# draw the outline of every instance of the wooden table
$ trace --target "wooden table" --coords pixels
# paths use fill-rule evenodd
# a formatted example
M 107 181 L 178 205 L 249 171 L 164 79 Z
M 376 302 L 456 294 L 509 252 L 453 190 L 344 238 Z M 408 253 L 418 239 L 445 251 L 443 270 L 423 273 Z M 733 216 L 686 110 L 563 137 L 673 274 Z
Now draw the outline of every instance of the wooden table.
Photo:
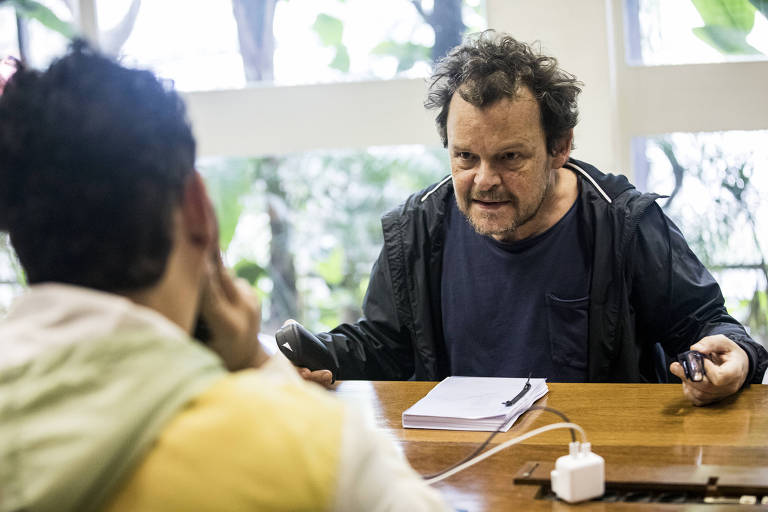
M 768 466 L 768 386 L 756 385 L 720 403 L 705 407 L 694 407 L 685 400 L 679 385 L 641 384 L 564 384 L 550 383 L 548 394 L 536 403 L 556 408 L 585 429 L 594 451 L 605 458 L 607 478 L 631 467 L 646 471 L 673 466 L 736 466 L 754 471 Z M 452 506 L 460 510 L 638 510 L 719 510 L 717 506 L 701 504 L 618 503 L 594 502 L 572 505 L 561 502 L 534 498 L 540 487 L 514 484 L 513 478 L 527 461 L 553 461 L 566 453 L 570 435 L 566 429 L 546 433 L 503 451 L 458 474 L 436 484 Z M 479 432 L 402 429 L 400 413 L 428 392 L 436 384 L 432 382 L 389 382 L 345 381 L 338 385 L 336 392 L 340 397 L 369 412 L 375 422 L 398 442 L 414 468 L 422 474 L 434 473 L 462 459 L 484 440 L 489 433 Z M 542 411 L 532 411 L 523 416 L 507 433 L 497 435 L 492 444 L 498 444 L 533 428 L 561 420 L 556 415 Z M 729 506 L 728 511 L 736 508 L 764 510 L 768 507 Z

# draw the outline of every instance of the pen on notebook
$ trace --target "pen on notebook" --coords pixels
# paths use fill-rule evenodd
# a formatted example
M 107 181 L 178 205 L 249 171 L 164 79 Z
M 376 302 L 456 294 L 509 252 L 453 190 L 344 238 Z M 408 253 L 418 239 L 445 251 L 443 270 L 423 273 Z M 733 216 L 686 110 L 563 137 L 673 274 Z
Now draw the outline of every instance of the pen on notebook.
M 520 392 L 516 396 L 509 400 L 503 402 L 501 403 L 508 407 L 511 406 L 518 402 L 529 390 L 531 387 L 530 381 L 531 373 L 529 373 L 528 379 Z

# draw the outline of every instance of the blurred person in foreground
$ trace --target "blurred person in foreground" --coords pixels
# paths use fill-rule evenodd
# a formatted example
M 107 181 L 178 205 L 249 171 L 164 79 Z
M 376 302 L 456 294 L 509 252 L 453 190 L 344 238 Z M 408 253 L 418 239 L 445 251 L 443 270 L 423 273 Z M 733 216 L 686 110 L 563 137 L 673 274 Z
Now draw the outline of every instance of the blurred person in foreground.
M 768 355 L 726 311 L 719 286 L 688 246 L 681 232 L 654 201 L 661 196 L 638 191 L 623 175 L 605 174 L 590 164 L 570 157 L 581 83 L 559 67 L 555 59 L 508 35 L 489 31 L 471 36 L 439 62 L 432 76 L 426 106 L 436 111 L 438 133 L 449 154 L 452 175 L 413 195 L 382 218 L 384 245 L 372 271 L 363 307 L 364 318 L 319 335 L 338 362 L 338 379 L 440 380 L 448 375 L 524 377 L 530 374 L 556 382 L 667 382 L 668 371 L 681 379 L 683 394 L 696 406 L 714 402 L 764 378 Z M 690 349 L 703 353 L 706 375 L 700 382 L 687 379 L 675 356 Z M 332 376 L 329 371 L 301 369 L 306 378 L 327 384 Z
M 69 53 L 41 72 L 19 68 L 0 97 L 0 229 L 8 231 L 30 285 L 0 324 L 0 511 L 283 510 L 446 510 L 441 498 L 409 466 L 395 445 L 321 388 L 303 381 L 282 357 L 268 358 L 258 341 L 261 307 L 248 286 L 232 280 L 220 264 L 216 220 L 202 180 L 194 168 L 195 144 L 181 99 L 149 72 L 127 69 L 76 41 Z M 212 334 L 207 347 L 189 336 L 200 313 Z

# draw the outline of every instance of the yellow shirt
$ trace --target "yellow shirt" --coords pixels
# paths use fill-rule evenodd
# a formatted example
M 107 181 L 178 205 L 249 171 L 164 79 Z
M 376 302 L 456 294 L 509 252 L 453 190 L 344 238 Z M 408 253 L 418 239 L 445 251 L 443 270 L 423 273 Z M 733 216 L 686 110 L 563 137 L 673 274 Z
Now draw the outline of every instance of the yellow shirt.
M 176 511 L 331 510 L 337 485 L 343 417 L 343 405 L 322 389 L 290 378 L 281 382 L 267 372 L 251 370 L 225 377 L 188 405 L 166 428 L 149 454 L 106 509 L 110 512 L 163 511 Z

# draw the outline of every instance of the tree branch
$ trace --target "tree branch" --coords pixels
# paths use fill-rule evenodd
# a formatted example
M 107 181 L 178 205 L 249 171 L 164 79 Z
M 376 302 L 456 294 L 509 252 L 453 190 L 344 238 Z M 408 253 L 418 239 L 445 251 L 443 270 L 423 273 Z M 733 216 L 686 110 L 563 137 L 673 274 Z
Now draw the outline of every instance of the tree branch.
M 675 179 L 675 185 L 666 202 L 664 207 L 668 208 L 681 189 L 685 170 L 680 164 L 675 154 L 674 148 L 671 143 L 667 138 L 664 137 L 656 140 L 657 145 L 662 151 L 672 167 L 673 175 Z
M 104 52 L 110 55 L 117 55 L 124 44 L 130 36 L 134 27 L 138 12 L 140 11 L 141 0 L 133 0 L 127 12 L 120 22 L 113 28 L 107 31 L 100 33 L 100 37 L 101 47 Z
M 431 20 L 432 16 L 427 14 L 423 9 L 421 5 L 421 1 L 419 0 L 411 0 L 412 5 L 415 7 L 418 12 L 422 17 L 428 24 L 431 24 Z

